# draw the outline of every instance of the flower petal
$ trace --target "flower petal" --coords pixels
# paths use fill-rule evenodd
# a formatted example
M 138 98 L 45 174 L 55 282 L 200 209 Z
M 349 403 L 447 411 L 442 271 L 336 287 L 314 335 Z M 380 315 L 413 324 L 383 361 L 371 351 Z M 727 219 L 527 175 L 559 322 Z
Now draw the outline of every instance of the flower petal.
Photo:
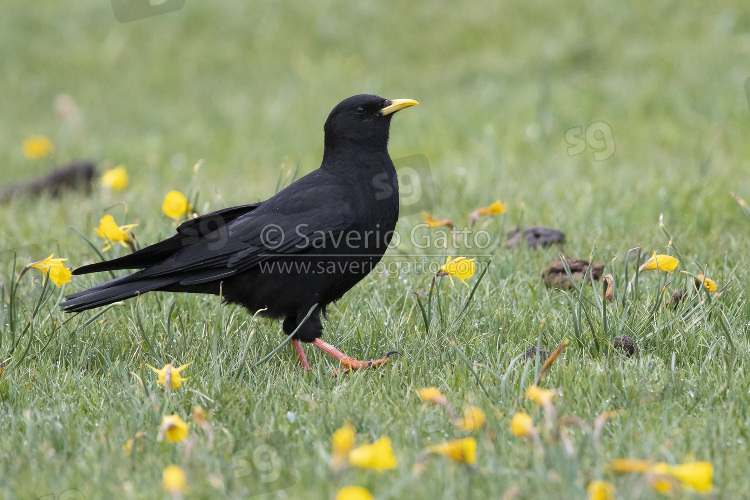
M 186 198 L 181 192 L 172 190 L 168 193 L 165 198 L 162 205 L 162 211 L 171 218 L 177 219 L 183 216 L 188 211 L 188 203 Z

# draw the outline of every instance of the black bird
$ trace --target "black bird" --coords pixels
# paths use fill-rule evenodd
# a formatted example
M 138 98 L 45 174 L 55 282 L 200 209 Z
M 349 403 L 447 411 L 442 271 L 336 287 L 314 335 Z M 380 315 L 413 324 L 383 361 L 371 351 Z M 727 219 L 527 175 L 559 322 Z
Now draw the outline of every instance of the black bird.
M 340 298 L 371 271 L 381 259 L 392 237 L 398 217 L 399 206 L 397 174 L 387 149 L 391 119 L 395 112 L 419 103 L 409 99 L 388 100 L 374 95 L 356 95 L 341 102 L 333 109 L 324 125 L 324 152 L 321 166 L 263 202 L 223 209 L 188 221 L 177 227 L 177 235 L 123 257 L 78 268 L 72 273 L 77 275 L 109 270 L 136 269 L 142 270 L 67 296 L 61 306 L 68 312 L 82 311 L 154 291 L 220 294 L 227 303 L 241 304 L 251 312 L 265 309 L 263 314 L 272 318 L 283 318 L 283 330 L 288 335 L 295 333 L 292 341 L 301 363 L 309 369 L 301 341 L 311 343 L 339 359 L 346 368 L 355 369 L 383 364 L 388 358 L 364 362 L 349 357 L 322 340 L 321 313 L 325 314 L 326 306 Z

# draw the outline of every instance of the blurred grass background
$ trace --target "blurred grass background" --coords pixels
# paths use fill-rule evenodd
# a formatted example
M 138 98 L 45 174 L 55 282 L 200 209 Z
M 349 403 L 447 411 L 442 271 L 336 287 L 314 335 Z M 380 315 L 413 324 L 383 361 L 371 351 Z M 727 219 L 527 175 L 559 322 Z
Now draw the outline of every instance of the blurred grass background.
M 87 158 L 111 166 L 125 164 L 131 176 L 128 190 L 111 196 L 70 194 L 62 199 L 18 199 L 0 207 L 3 282 L 24 264 L 56 252 L 75 267 L 95 257 L 70 225 L 91 236 L 104 207 L 121 200 L 128 204 L 127 222 L 135 222 L 142 245 L 171 234 L 173 226 L 160 212 L 162 198 L 171 189 L 199 191 L 201 212 L 270 197 L 282 169 L 299 162 L 303 174 L 317 167 L 322 154 L 322 125 L 333 105 L 357 92 L 418 99 L 421 105 L 396 116 L 389 146 L 393 158 L 422 153 L 429 159 L 439 198 L 431 213 L 463 223 L 468 212 L 499 198 L 509 204 L 497 233 L 515 223 L 548 225 L 568 233 L 567 254 L 586 258 L 596 240 L 598 261 L 608 261 L 635 246 L 662 251 L 667 243 L 657 224 L 660 212 L 687 264 L 706 265 L 719 285 L 735 279 L 729 296 L 735 339 L 746 358 L 748 227 L 729 191 L 750 197 L 749 104 L 743 86 L 750 73 L 750 13 L 743 3 L 651 2 L 592 4 L 584 2 L 337 2 L 279 3 L 226 1 L 213 4 L 188 0 L 180 11 L 126 23 L 116 21 L 109 1 L 90 5 L 49 2 L 7 4 L 0 22 L 1 70 L 0 157 L 4 183 L 28 180 L 72 159 Z M 301 474 L 292 489 L 274 492 L 275 496 L 331 495 L 323 443 L 349 417 L 362 433 L 391 434 L 405 465 L 382 481 L 366 477 L 378 498 L 403 498 L 405 490 L 419 489 L 413 497 L 464 496 L 467 488 L 499 495 L 517 479 L 529 499 L 541 494 L 583 495 L 581 479 L 561 488 L 512 438 L 486 439 L 480 474 L 467 477 L 445 463 L 414 479 L 408 465 L 425 441 L 409 435 L 413 426 L 431 425 L 412 393 L 416 387 L 444 383 L 460 398 L 483 402 L 496 432 L 507 434 L 507 415 L 515 401 L 497 401 L 480 394 L 468 372 L 447 365 L 460 362 L 442 342 L 422 340 L 410 292 L 428 285 L 430 276 L 416 275 L 396 281 L 373 276 L 340 302 L 325 336 L 361 356 L 395 348 L 422 359 L 418 367 L 402 360 L 380 375 L 332 381 L 323 376 L 331 365 L 318 356 L 319 377 L 313 380 L 277 359 L 238 380 L 225 380 L 221 351 L 231 358 L 247 336 L 249 316 L 234 310 L 221 313 L 214 299 L 179 297 L 186 329 L 179 343 L 160 337 L 162 361 L 189 361 L 210 344 L 217 355 L 193 366 L 196 387 L 222 403 L 212 406 L 191 393 L 175 396 L 177 408 L 203 401 L 233 434 L 258 437 L 255 428 L 285 433 Z M 6 375 L 0 390 L 2 405 L 4 495 L 28 498 L 76 487 L 90 499 L 106 495 L 158 497 L 161 469 L 179 455 L 153 443 L 153 456 L 124 464 L 119 445 L 136 431 L 153 429 L 150 399 L 138 395 L 130 375 L 140 361 L 130 305 L 101 327 L 69 331 L 52 342 L 58 348 Z M 684 357 L 673 394 L 655 410 L 632 408 L 632 421 L 614 434 L 610 451 L 665 459 L 665 434 L 685 452 L 716 458 L 721 495 L 737 498 L 750 491 L 750 481 L 733 466 L 721 467 L 723 456 L 748 456 L 744 442 L 727 451 L 721 444 L 746 440 L 747 386 L 734 380 L 745 401 L 714 394 L 725 381 L 717 334 L 708 323 L 677 331 L 662 341 L 641 330 L 647 356 L 633 363 L 612 355 L 570 350 L 566 361 L 588 384 L 561 374 L 549 383 L 562 388 L 569 411 L 592 416 L 615 391 L 662 389 L 673 351 Z M 550 325 L 549 347 L 571 333 L 566 301 L 540 287 L 539 272 L 555 255 L 554 250 L 533 253 L 499 251 L 471 320 L 459 335 L 476 356 L 500 371 L 514 355 L 536 342 L 540 318 Z M 615 153 L 597 162 L 591 149 L 571 157 L 565 131 L 603 121 L 611 127 Z M 56 147 L 53 159 L 32 161 L 22 155 L 21 141 L 34 133 L 50 136 Z M 167 297 L 145 299 L 147 329 L 159 330 L 170 315 Z M 55 97 L 70 94 L 83 116 L 79 125 L 65 124 L 54 110 Z M 259 322 L 266 343 L 251 348 L 255 360 L 277 343 L 275 323 Z M 194 495 L 220 494 L 194 465 Z M 683 383 L 706 396 L 700 405 L 678 389 Z M 401 219 L 398 227 L 406 232 L 422 219 L 417 213 Z M 223 337 L 221 315 L 239 317 Z M 302 405 L 299 392 L 311 393 L 320 406 Z M 695 328 L 699 339 L 681 343 L 684 332 Z M 194 179 L 191 166 L 200 159 L 206 160 Z M 74 288 L 93 283 L 93 278 L 76 279 Z M 73 397 L 78 414 L 65 414 Z M 10 269 L 16 251 L 20 266 Z M 288 424 L 287 410 L 299 420 Z

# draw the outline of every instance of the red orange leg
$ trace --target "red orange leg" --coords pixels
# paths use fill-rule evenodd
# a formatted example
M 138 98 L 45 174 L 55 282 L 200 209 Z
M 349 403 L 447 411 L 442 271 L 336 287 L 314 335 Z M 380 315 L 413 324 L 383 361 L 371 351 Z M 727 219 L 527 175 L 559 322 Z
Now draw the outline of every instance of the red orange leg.
M 363 361 L 355 359 L 345 354 L 326 342 L 319 338 L 318 338 L 312 343 L 317 347 L 338 359 L 346 370 L 358 370 L 364 368 L 374 368 L 386 363 L 390 360 L 390 355 L 395 352 L 390 352 L 382 358 L 375 360 Z
M 291 341 L 300 362 L 304 370 L 310 372 L 311 368 L 307 360 L 302 342 L 298 340 L 292 339 Z

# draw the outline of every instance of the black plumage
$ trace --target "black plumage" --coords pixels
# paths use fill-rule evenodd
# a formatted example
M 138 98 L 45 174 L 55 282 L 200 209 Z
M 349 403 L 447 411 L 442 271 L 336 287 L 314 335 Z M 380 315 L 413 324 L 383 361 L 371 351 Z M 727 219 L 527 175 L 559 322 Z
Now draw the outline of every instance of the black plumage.
M 373 95 L 357 95 L 343 101 L 332 110 L 324 126 L 325 145 L 322 165 L 264 202 L 220 210 L 183 223 L 172 237 L 123 257 L 78 268 L 74 271 L 76 275 L 108 270 L 142 269 L 136 272 L 67 296 L 62 306 L 69 312 L 83 311 L 153 291 L 221 294 L 227 302 L 240 304 L 252 312 L 265 308 L 265 316 L 283 319 L 284 333 L 291 334 L 314 304 L 318 306 L 294 337 L 310 343 L 322 336 L 321 314 L 329 303 L 337 300 L 369 273 L 381 259 L 391 239 L 397 221 L 399 205 L 397 175 L 387 149 L 392 112 L 418 103 L 410 100 L 389 100 Z

